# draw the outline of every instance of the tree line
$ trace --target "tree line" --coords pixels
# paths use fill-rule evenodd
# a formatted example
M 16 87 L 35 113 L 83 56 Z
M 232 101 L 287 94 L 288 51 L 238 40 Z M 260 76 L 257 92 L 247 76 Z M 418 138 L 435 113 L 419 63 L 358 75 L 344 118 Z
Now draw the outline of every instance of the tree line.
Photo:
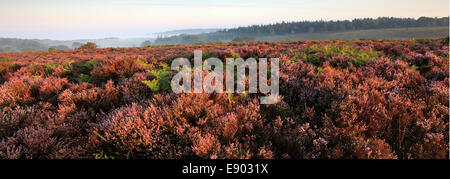
M 380 18 L 366 18 L 350 20 L 324 21 L 325 20 L 315 21 L 283 22 L 274 24 L 262 25 L 255 25 L 222 30 L 216 32 L 197 35 L 189 35 L 185 34 L 174 36 L 161 38 L 157 38 L 153 44 L 154 45 L 169 44 L 192 44 L 210 42 L 228 42 L 238 37 L 246 37 L 244 38 L 278 35 L 300 34 L 309 33 L 338 32 L 360 30 L 378 29 L 399 28 L 430 27 L 449 26 L 449 17 L 435 18 L 430 17 L 410 18 L 378 17 Z
M 420 27 L 449 26 L 449 18 L 447 17 L 438 18 L 422 17 L 417 19 L 411 18 L 380 17 L 375 19 L 369 18 L 349 20 L 333 21 L 311 21 L 289 22 L 284 22 L 266 25 L 254 25 L 246 27 L 242 27 L 231 29 L 226 29 L 218 32 L 221 33 L 229 33 L 253 36 L 258 35 L 280 35 L 301 33 L 330 32 L 354 30 L 380 29 L 387 28 L 397 28 Z

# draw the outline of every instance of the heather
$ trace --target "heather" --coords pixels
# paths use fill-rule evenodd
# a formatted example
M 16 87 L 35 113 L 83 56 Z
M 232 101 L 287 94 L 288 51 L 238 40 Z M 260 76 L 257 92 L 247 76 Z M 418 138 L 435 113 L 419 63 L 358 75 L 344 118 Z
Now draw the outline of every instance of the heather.
M 156 46 L 137 48 L 97 48 L 92 44 L 82 48 L 68 51 L 54 50 L 46 52 L 0 53 L 0 158 L 37 159 L 81 158 L 100 159 L 157 159 L 164 158 L 185 159 L 209 158 L 246 159 L 318 159 L 325 158 L 396 159 L 449 158 L 449 48 L 448 39 L 422 39 L 413 40 L 293 41 L 190 45 Z M 204 58 L 215 57 L 222 59 L 231 57 L 280 58 L 280 99 L 276 104 L 264 105 L 259 104 L 259 94 L 174 94 L 170 88 L 170 80 L 174 73 L 167 65 L 176 57 L 193 57 L 193 52 L 198 49 L 204 51 Z

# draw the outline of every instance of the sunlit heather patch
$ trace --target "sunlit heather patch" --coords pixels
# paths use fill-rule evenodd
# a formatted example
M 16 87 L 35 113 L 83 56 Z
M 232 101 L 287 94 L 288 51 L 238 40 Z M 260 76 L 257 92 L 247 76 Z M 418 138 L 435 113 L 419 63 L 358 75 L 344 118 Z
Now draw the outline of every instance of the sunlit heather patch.
M 258 61 L 254 58 L 249 58 L 245 61 L 241 58 L 226 58 L 226 65 L 223 64 L 224 60 L 212 57 L 207 59 L 203 62 L 201 49 L 194 51 L 194 65 L 193 67 L 187 58 L 178 58 L 172 61 L 172 70 L 179 71 L 173 78 L 171 82 L 172 91 L 178 94 L 183 92 L 186 93 L 237 93 L 242 94 L 247 92 L 251 94 L 258 93 L 258 86 L 260 94 L 268 95 L 261 97 L 261 104 L 274 104 L 279 101 L 279 58 L 272 58 L 270 67 L 268 67 L 267 60 L 266 58 L 259 58 Z M 191 79 L 193 75 L 194 82 L 193 80 L 194 90 L 191 89 L 192 85 Z M 204 71 L 209 72 L 203 77 L 201 76 Z M 270 83 L 266 73 L 270 72 Z M 226 81 L 225 83 L 226 90 L 224 90 L 224 77 Z M 247 68 L 249 72 L 247 79 L 246 72 Z M 245 85 L 248 84 L 249 88 L 247 90 Z M 237 79 L 235 83 L 235 75 Z M 237 85 L 237 89 L 233 88 Z

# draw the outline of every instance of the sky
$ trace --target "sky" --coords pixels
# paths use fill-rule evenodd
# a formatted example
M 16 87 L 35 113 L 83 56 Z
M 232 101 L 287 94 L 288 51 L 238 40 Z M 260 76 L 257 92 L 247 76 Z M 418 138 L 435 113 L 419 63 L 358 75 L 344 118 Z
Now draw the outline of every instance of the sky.
M 245 0 L 129 0 L 80 0 L 74 1 L 70 0 L 0 0 L 0 37 L 51 39 L 64 40 L 115 37 L 125 38 L 138 37 L 147 37 L 157 32 L 181 29 L 202 28 L 228 28 L 258 24 L 267 24 L 285 21 L 320 20 L 339 20 L 370 17 L 410 17 L 417 18 L 422 16 L 435 17 L 442 17 L 449 16 L 449 0 L 443 0 Z

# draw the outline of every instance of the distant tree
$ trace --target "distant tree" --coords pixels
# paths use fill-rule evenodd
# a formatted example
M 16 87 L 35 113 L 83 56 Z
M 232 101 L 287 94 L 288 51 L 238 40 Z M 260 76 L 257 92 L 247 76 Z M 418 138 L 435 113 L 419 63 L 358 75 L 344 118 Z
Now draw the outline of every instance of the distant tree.
M 202 36 L 194 35 L 183 35 L 182 38 L 182 40 L 181 40 L 183 44 L 197 44 L 204 43 L 203 38 L 202 40 Z
M 79 47 L 78 49 L 93 49 L 97 48 L 97 45 L 95 43 L 91 42 L 87 42 L 87 43 Z
M 73 42 L 72 44 L 72 48 L 78 48 L 83 45 L 82 43 L 78 42 Z
M 50 47 L 48 50 L 48 52 L 53 52 L 57 51 L 57 49 L 53 47 Z
M 248 36 L 239 36 L 235 37 L 232 41 L 233 42 L 249 42 L 256 41 L 256 37 Z
M 147 46 L 151 46 L 152 44 L 152 42 L 150 41 L 146 41 L 142 43 L 141 46 L 143 47 Z
M 64 45 L 60 45 L 56 46 L 52 46 L 49 48 L 52 48 L 56 50 L 72 50 L 70 48 Z

